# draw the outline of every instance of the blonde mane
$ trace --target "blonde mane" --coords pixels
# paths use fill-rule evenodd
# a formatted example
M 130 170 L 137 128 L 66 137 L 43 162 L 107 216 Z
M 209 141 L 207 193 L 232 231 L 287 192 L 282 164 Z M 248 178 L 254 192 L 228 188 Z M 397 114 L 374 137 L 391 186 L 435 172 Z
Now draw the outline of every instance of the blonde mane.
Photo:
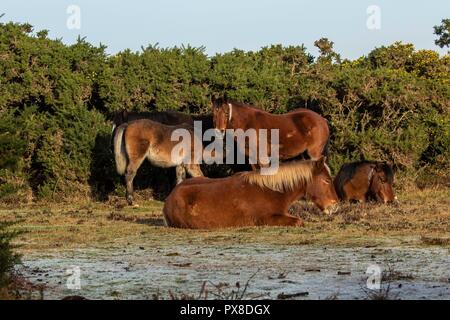
M 310 160 L 304 161 L 295 161 L 283 164 L 280 165 L 276 174 L 270 175 L 263 175 L 258 171 L 241 173 L 247 183 L 256 185 L 262 188 L 267 188 L 271 190 L 283 193 L 289 191 L 291 191 L 299 187 L 305 187 L 312 179 L 312 174 L 314 162 Z

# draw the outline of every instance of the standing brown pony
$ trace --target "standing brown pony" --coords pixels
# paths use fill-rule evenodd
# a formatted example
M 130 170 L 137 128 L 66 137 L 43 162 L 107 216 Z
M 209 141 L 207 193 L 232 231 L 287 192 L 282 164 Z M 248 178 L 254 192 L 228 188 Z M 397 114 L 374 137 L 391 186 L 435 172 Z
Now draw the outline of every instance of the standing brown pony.
M 113 155 L 114 153 L 114 137 L 115 137 L 117 128 L 122 124 L 131 121 L 142 119 L 147 119 L 167 125 L 185 125 L 193 127 L 194 125 L 194 121 L 200 121 L 202 125 L 202 135 L 209 129 L 214 128 L 212 114 L 200 115 L 195 115 L 187 114 L 172 110 L 160 111 L 142 112 L 128 111 L 124 109 L 115 112 L 113 119 L 113 123 L 111 139 L 111 147 Z M 235 143 L 234 153 L 233 155 L 234 160 L 234 164 L 230 167 L 233 172 L 245 171 L 252 170 L 248 164 L 237 164 L 238 150 Z M 204 147 L 211 142 L 205 141 L 203 143 Z M 227 155 L 224 152 L 224 157 Z M 180 170 L 177 175 L 181 172 Z
M 113 120 L 113 130 L 120 125 L 127 122 L 140 119 L 149 119 L 163 124 L 170 125 L 174 125 L 189 124 L 193 126 L 194 121 L 202 121 L 202 127 L 205 132 L 208 129 L 213 128 L 213 122 L 212 115 L 192 115 L 172 110 L 161 111 L 143 112 L 128 111 L 125 109 L 115 112 Z
M 253 106 L 226 100 L 220 98 L 218 99 L 212 98 L 213 119 L 215 128 L 223 132 L 227 129 L 241 129 L 245 131 L 248 129 L 256 129 L 258 139 L 257 146 L 260 146 L 259 135 L 259 129 L 268 129 L 267 140 L 267 149 L 270 153 L 270 129 L 279 129 L 279 160 L 291 159 L 297 157 L 306 151 L 311 159 L 317 159 L 326 154 L 329 137 L 329 129 L 327 120 L 313 111 L 306 109 L 297 109 L 285 114 L 275 115 L 262 110 Z M 245 146 L 245 154 L 249 156 L 248 146 Z
M 303 226 L 303 220 L 288 214 L 289 205 L 301 196 L 309 196 L 319 208 L 325 211 L 336 205 L 338 199 L 333 186 L 329 170 L 325 163 L 325 159 L 322 157 L 318 160 L 294 161 L 280 165 L 276 174 L 272 175 L 263 175 L 258 171 L 239 173 L 225 178 L 213 179 L 204 177 L 189 179 L 178 185 L 167 198 L 163 210 L 165 219 L 168 226 L 181 228 L 204 229 L 232 227 L 269 225 L 274 226 Z
M 179 125 L 186 124 L 192 126 L 194 125 L 194 121 L 202 121 L 202 133 L 208 129 L 213 128 L 213 119 L 212 115 L 191 115 L 172 110 L 162 111 L 143 112 L 127 111 L 126 108 L 118 111 L 114 113 L 111 141 L 111 145 L 113 149 L 113 142 L 115 134 L 116 128 L 122 124 L 131 121 L 142 119 L 147 119 L 167 125 Z
M 114 141 L 114 152 L 117 172 L 121 175 L 125 174 L 126 186 L 126 197 L 129 204 L 133 204 L 133 180 L 139 167 L 146 158 L 155 166 L 165 168 L 176 167 L 177 173 L 177 183 L 183 181 L 187 172 L 193 177 L 203 176 L 200 166 L 195 160 L 194 153 L 194 143 L 198 143 L 201 147 L 201 138 L 194 135 L 190 125 L 182 125 L 172 126 L 166 125 L 147 119 L 141 119 L 122 124 L 115 130 Z M 185 129 L 190 132 L 191 142 L 191 148 L 188 154 L 180 155 L 179 159 L 172 159 L 172 149 L 180 142 L 176 141 L 171 141 L 172 132 L 177 129 Z M 189 164 L 184 164 L 181 159 L 189 157 Z M 194 142 L 197 138 L 198 142 Z
M 335 189 L 340 199 L 345 201 L 352 200 L 363 202 L 372 199 L 386 203 L 395 201 L 397 198 L 394 194 L 393 187 L 394 173 L 391 165 L 386 162 L 374 161 L 367 161 L 362 161 L 344 164 L 341 168 L 334 180 Z

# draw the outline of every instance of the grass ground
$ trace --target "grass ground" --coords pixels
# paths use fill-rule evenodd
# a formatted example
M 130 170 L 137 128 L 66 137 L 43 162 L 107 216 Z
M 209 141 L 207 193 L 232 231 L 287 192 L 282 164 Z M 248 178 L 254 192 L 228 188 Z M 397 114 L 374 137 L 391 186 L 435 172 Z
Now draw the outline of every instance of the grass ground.
M 316 244 L 321 245 L 350 246 L 407 245 L 419 246 L 436 245 L 450 248 L 450 188 L 441 187 L 421 190 L 417 189 L 400 192 L 398 196 L 400 200 L 400 205 L 364 204 L 344 204 L 336 215 L 326 217 L 311 205 L 303 202 L 296 202 L 291 208 L 291 212 L 302 217 L 306 223 L 305 228 L 293 228 L 271 227 L 230 229 L 207 231 L 170 229 L 164 226 L 162 214 L 163 202 L 151 201 L 138 201 L 140 205 L 137 209 L 126 206 L 123 198 L 115 198 L 103 203 L 97 202 L 63 204 L 47 204 L 43 203 L 21 206 L 0 206 L 0 220 L 18 220 L 17 228 L 27 231 L 16 240 L 22 253 L 37 253 L 46 251 L 85 247 L 105 247 L 122 243 L 144 243 L 157 246 L 166 243 L 174 245 L 186 243 L 218 243 L 225 245 L 248 243 L 259 243 L 289 245 Z

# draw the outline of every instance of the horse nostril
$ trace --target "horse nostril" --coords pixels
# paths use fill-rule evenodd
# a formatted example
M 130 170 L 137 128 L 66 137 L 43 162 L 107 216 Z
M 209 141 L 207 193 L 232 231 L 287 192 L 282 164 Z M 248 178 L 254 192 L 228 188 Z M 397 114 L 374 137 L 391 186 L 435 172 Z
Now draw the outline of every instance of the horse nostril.
M 339 209 L 339 205 L 337 202 L 333 207 L 333 213 L 336 213 Z
M 336 201 L 332 201 L 334 202 L 325 209 L 322 211 L 326 214 L 330 214 L 328 215 L 336 213 L 339 207 Z
M 400 204 L 399 203 L 398 199 L 397 198 L 393 198 L 395 199 L 389 201 L 389 204 L 396 205 Z

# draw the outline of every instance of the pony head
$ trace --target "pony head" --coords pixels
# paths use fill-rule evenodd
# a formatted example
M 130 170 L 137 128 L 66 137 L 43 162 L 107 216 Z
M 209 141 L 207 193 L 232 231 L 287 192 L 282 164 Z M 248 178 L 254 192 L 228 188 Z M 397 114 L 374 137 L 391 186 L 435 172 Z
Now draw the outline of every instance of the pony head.
M 398 200 L 394 193 L 393 188 L 394 172 L 391 164 L 390 164 L 385 161 L 376 163 L 373 168 L 373 174 L 372 178 L 370 182 L 369 190 L 376 200 L 381 201 L 385 203 L 390 203 Z
M 326 157 L 321 156 L 318 160 L 313 162 L 312 176 L 312 180 L 307 186 L 306 192 L 308 197 L 325 213 L 330 214 L 334 213 L 338 208 L 338 202 L 339 200 L 334 187 L 332 178 L 330 170 L 326 163 Z
M 218 98 L 213 96 L 211 100 L 212 106 L 212 110 L 214 127 L 218 130 L 224 135 L 226 129 L 229 128 L 229 122 L 231 122 L 233 109 L 232 104 L 227 101 L 226 98 Z

